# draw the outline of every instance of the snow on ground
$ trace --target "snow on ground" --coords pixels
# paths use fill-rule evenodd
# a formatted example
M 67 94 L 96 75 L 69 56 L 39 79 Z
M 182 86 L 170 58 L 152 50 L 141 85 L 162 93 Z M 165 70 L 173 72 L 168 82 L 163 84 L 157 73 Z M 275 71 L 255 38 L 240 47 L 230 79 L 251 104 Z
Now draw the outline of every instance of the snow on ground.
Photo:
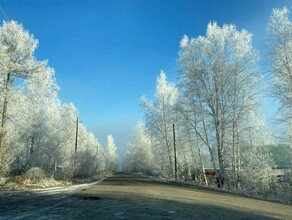
M 105 179 L 104 177 L 103 179 L 90 183 L 79 184 L 66 187 L 54 187 L 46 189 L 35 189 L 31 191 L 42 194 L 55 194 L 68 191 L 73 191 L 83 189 L 85 189 L 93 185 L 95 185 L 99 183 Z
M 64 192 L 71 192 L 82 189 L 85 189 L 91 186 L 99 183 L 105 179 L 106 178 L 102 178 L 102 179 L 91 183 L 87 183 L 74 185 L 61 187 L 52 187 L 44 189 L 30 189 L 14 191 L 8 191 L 0 192 L 0 197 L 3 197 L 12 196 L 20 193 L 29 192 L 37 194 L 44 194 L 49 195 L 58 194 Z

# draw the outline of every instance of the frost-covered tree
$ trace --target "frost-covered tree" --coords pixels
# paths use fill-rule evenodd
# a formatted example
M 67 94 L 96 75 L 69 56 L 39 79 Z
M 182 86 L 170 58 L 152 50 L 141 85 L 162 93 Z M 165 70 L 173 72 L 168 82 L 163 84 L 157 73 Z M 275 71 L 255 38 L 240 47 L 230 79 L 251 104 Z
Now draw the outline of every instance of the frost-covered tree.
M 273 10 L 268 23 L 266 31 L 267 31 L 267 38 L 266 40 L 268 52 L 268 58 L 270 70 L 273 75 L 273 80 L 271 88 L 271 93 L 281 105 L 277 114 L 277 119 L 280 123 L 283 129 L 281 133 L 281 140 L 291 148 L 292 134 L 292 58 L 292 22 L 290 12 L 288 8 L 285 7 L 281 9 L 278 8 Z M 290 192 L 292 187 L 291 182 L 291 173 L 287 172 L 281 185 L 278 184 L 276 190 L 280 194 L 281 198 L 291 200 L 292 195 L 286 192 Z M 278 167 L 281 164 L 287 164 L 278 168 L 283 168 L 291 166 L 292 158 L 290 154 L 290 158 L 284 157 L 280 161 L 279 158 L 274 161 Z M 277 151 L 282 152 L 286 152 L 285 145 L 279 145 Z
M 2 96 L 1 97 L 1 120 L 0 143 L 0 147 L 1 147 L 3 140 L 4 135 L 6 134 L 5 125 L 6 120 L 9 114 L 8 109 L 7 111 L 10 94 L 11 85 L 15 79 L 20 78 L 26 78 L 30 76 L 34 71 L 38 69 L 40 62 L 36 61 L 34 57 L 34 52 L 38 44 L 38 41 L 24 29 L 21 25 L 14 21 L 9 22 L 4 22 L 0 29 L 0 50 L 1 54 L 0 71 L 0 87 Z
M 274 77 L 273 76 L 272 94 L 279 100 L 280 104 L 280 121 L 287 126 L 287 132 L 291 126 L 292 116 L 292 110 L 291 112 L 292 104 L 292 22 L 289 16 L 289 10 L 285 7 L 282 9 L 274 9 L 268 23 L 267 28 L 267 42 L 270 67 Z M 286 136 L 290 136 L 288 131 Z
M 150 101 L 143 97 L 141 98 L 141 102 L 140 104 L 144 112 L 144 116 L 146 124 L 147 129 L 153 139 L 153 146 L 154 144 L 153 153 L 155 156 L 155 160 L 159 165 L 164 174 L 170 176 L 174 176 L 173 136 L 172 134 L 173 132 L 172 127 L 175 122 L 176 118 L 176 104 L 177 104 L 179 95 L 178 90 L 175 85 L 167 81 L 166 74 L 162 70 L 156 82 L 155 101 Z
M 244 116 L 248 109 L 255 104 L 255 99 L 257 92 L 254 84 L 259 78 L 255 66 L 257 55 L 253 49 L 251 44 L 252 40 L 251 34 L 244 30 L 238 31 L 234 25 L 225 25 L 221 28 L 215 23 L 210 23 L 207 28 L 206 36 L 200 36 L 196 38 L 190 38 L 186 36 L 181 40 L 179 56 L 181 86 L 187 102 L 193 106 L 191 108 L 187 107 L 188 111 L 187 118 L 191 110 L 192 113 L 190 121 L 196 133 L 200 140 L 208 149 L 215 167 L 215 160 L 219 167 L 219 177 L 221 185 L 223 184 L 226 168 L 232 167 L 235 179 L 236 173 L 236 168 L 240 168 L 240 140 L 240 135 Z M 225 154 L 230 150 L 230 154 Z M 229 157 L 232 157 L 229 163 Z
M 53 170 L 55 165 L 58 161 L 57 156 L 59 152 L 61 142 L 61 138 L 59 134 L 61 130 L 61 126 L 59 126 L 61 119 L 61 104 L 57 97 L 58 87 L 55 81 L 53 69 L 50 68 L 44 63 L 42 67 L 37 71 L 26 81 L 27 85 L 24 91 L 26 94 L 26 105 L 28 109 L 32 109 L 28 113 L 26 118 L 27 120 L 24 126 L 28 128 L 23 132 L 23 137 L 28 145 L 29 150 L 29 154 L 27 166 L 29 167 L 34 166 L 40 166 L 34 163 L 40 160 L 41 155 L 45 156 L 44 152 L 51 157 L 43 158 L 42 162 L 47 161 L 46 170 Z M 49 143 L 44 142 L 44 140 L 54 138 L 54 140 Z
M 101 169 L 103 165 L 102 156 L 102 148 L 99 142 L 98 141 L 91 132 L 88 132 L 84 125 L 80 124 L 79 127 L 80 132 L 79 133 L 79 142 L 76 161 L 76 167 L 75 176 L 80 178 L 81 177 L 89 177 L 97 174 Z
M 75 123 L 77 116 L 77 112 L 76 108 L 73 103 L 66 104 L 66 102 L 62 107 L 61 117 L 62 119 L 61 129 L 62 131 L 62 145 L 59 157 L 61 161 L 57 163 L 66 169 L 70 169 L 72 174 L 72 162 L 73 156 L 75 152 L 75 141 L 76 123 Z
M 22 25 L 21 25 L 14 21 L 9 22 L 4 22 L 0 29 L 0 92 L 1 90 L 0 101 L 1 125 L 0 130 L 0 145 L 2 158 L 0 160 L 6 164 L 11 155 L 9 143 L 9 139 L 13 138 L 13 136 L 5 126 L 8 117 L 10 112 L 8 109 L 8 105 L 11 97 L 11 86 L 17 78 L 25 78 L 29 77 L 34 70 L 38 68 L 39 64 L 34 57 L 34 51 L 37 46 L 38 42 L 33 36 L 23 29 Z M 3 167 L 8 167 L 10 166 L 3 165 Z M 8 153 L 4 156 L 4 152 Z M 5 141 L 5 135 L 7 138 Z
M 112 172 L 116 171 L 118 164 L 118 156 L 116 151 L 117 149 L 114 139 L 112 135 L 108 135 L 107 138 L 107 143 L 105 151 L 105 160 L 106 158 L 105 168 L 108 172 Z
M 24 172 L 33 167 L 38 167 L 50 174 L 58 178 L 71 178 L 74 176 L 85 177 L 94 175 L 103 170 L 106 156 L 102 147 L 92 133 L 87 130 L 84 125 L 80 124 L 78 136 L 78 153 L 74 151 L 76 127 L 77 110 L 73 104 L 62 104 L 58 97 L 58 86 L 55 79 L 54 70 L 48 66 L 47 61 L 38 61 L 34 56 L 34 52 L 37 46 L 38 42 L 34 37 L 19 24 L 14 21 L 9 22 L 4 22 L 0 29 L 0 113 L 1 117 L 0 138 L 0 176 L 4 175 L 12 167 L 12 174 L 19 174 Z
M 292 78 L 292 23 L 289 17 L 289 11 L 286 7 L 282 9 L 274 9 L 269 21 L 267 28 L 267 43 L 269 47 L 269 55 L 271 59 L 272 69 L 274 76 L 274 93 L 280 100 L 283 108 L 291 108 L 292 104 L 292 85 L 291 87 Z
M 145 127 L 142 123 L 138 123 L 136 127 L 134 128 L 133 133 L 128 144 L 128 147 L 124 163 L 124 169 L 129 172 L 153 173 L 154 169 L 155 169 L 154 164 L 152 149 L 152 143 L 148 133 Z

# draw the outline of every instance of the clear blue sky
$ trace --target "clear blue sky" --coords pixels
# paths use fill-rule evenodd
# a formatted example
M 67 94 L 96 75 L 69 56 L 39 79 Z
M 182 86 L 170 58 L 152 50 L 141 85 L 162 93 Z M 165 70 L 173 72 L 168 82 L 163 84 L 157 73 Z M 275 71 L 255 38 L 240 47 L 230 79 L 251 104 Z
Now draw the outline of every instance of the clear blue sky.
M 261 52 L 265 27 L 273 7 L 287 6 L 290 10 L 292 1 L 277 0 L 228 0 L 224 1 L 198 0 L 150 0 L 114 1 L 106 0 L 102 1 L 46 0 L 2 0 L 1 4 L 9 18 L 21 22 L 39 41 L 39 47 L 36 52 L 36 56 L 39 60 L 48 59 L 49 65 L 55 69 L 57 82 L 61 89 L 58 97 L 64 102 L 73 102 L 79 110 L 80 118 L 90 131 L 104 144 L 106 134 L 113 134 L 119 149 L 119 154 L 123 157 L 126 143 L 133 127 L 138 121 L 143 120 L 143 115 L 139 107 L 140 96 L 144 94 L 152 99 L 155 88 L 155 80 L 161 69 L 165 70 L 170 81 L 176 82 L 177 78 L 176 73 L 178 69 L 176 63 L 179 41 L 184 34 L 194 37 L 205 34 L 207 24 L 211 21 L 217 21 L 219 25 L 233 23 L 240 29 L 244 28 L 254 34 L 254 47 Z M 268 109 L 271 103 L 267 101 L 265 105 L 265 113 L 268 120 L 273 111 Z

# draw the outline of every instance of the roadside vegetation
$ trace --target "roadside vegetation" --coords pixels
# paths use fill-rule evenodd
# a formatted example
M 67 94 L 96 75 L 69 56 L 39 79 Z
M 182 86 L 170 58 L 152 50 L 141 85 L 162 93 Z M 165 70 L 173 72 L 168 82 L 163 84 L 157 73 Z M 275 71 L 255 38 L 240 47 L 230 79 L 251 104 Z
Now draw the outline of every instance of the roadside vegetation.
M 143 96 L 140 104 L 144 114 L 145 124 L 139 123 L 133 131 L 124 163 L 124 169 L 129 172 L 139 172 L 168 178 L 194 182 L 199 184 L 231 191 L 246 195 L 290 203 L 292 202 L 292 150 L 291 146 L 292 84 L 292 23 L 288 8 L 273 10 L 266 28 L 266 37 L 263 41 L 267 50 L 260 57 L 267 65 L 258 70 L 259 52 L 252 47 L 252 34 L 245 30 L 238 30 L 234 24 L 220 26 L 215 22 L 208 23 L 206 35 L 193 38 L 186 35 L 182 37 L 177 62 L 179 67 L 177 84 L 169 82 L 165 72 L 161 71 L 156 82 L 156 90 L 152 101 Z M 273 96 L 275 102 L 280 104 L 275 120 L 275 126 L 272 131 L 266 126 L 263 111 L 262 102 L 268 96 Z
M 58 97 L 59 87 L 56 82 L 54 69 L 49 66 L 47 61 L 40 61 L 34 56 L 38 45 L 38 40 L 18 23 L 14 21 L 6 21 L 0 28 L 0 178 L 0 189 L 16 189 L 24 187 L 45 187 L 70 184 L 75 179 L 82 179 L 92 177 L 104 173 L 112 173 L 117 167 L 117 157 L 115 141 L 112 135 L 107 135 L 107 145 L 105 149 L 94 136 L 78 119 L 78 112 L 73 103 L 62 103 Z

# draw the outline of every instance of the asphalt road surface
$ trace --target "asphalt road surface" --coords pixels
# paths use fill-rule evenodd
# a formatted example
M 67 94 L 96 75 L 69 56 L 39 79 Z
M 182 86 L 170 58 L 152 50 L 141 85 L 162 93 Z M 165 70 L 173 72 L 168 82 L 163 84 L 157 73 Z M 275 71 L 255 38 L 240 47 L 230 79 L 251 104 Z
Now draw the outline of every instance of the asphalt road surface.
M 292 219 L 292 206 L 242 197 L 236 195 L 199 188 L 186 184 L 164 181 L 137 175 L 119 173 L 93 184 L 87 185 L 81 185 L 64 188 L 55 188 L 46 190 L 21 192 L 0 192 L 0 220 L 5 219 L 111 219 Z

